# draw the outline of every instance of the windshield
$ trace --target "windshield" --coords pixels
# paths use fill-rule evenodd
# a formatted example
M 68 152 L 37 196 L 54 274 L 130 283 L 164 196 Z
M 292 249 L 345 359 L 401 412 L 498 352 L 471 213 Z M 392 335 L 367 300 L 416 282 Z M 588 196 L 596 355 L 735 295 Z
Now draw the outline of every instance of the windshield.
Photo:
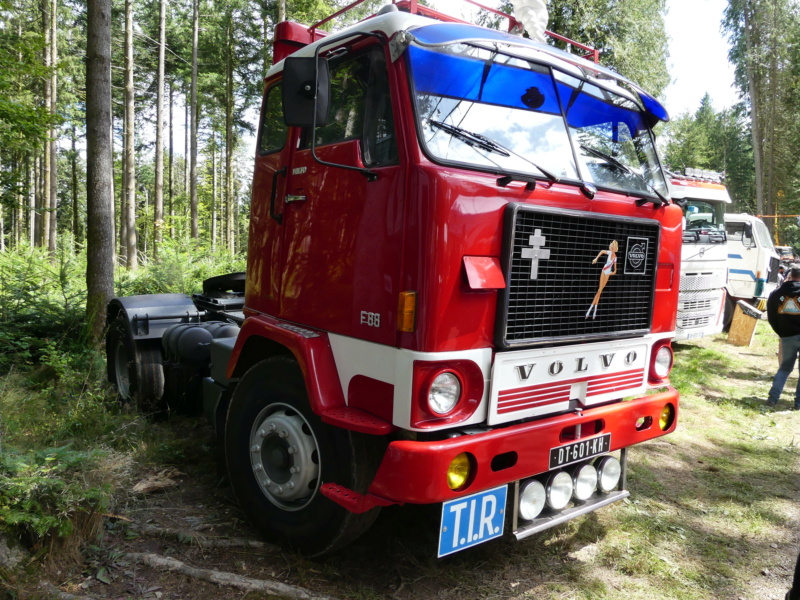
M 711 203 L 699 200 L 688 199 L 685 207 L 686 231 L 725 231 L 725 226 L 724 220 L 725 206 L 719 203 Z
M 758 238 L 761 243 L 765 248 L 772 249 L 774 248 L 774 244 L 771 236 L 769 231 L 764 222 L 760 220 L 756 220 L 754 223 L 754 227 Z
M 667 195 L 667 188 L 655 152 L 652 135 L 641 106 L 621 88 L 616 92 L 561 72 L 527 58 L 463 42 L 432 48 L 412 45 L 407 52 L 415 95 L 416 114 L 424 148 L 434 161 L 488 171 L 530 177 L 590 182 L 599 187 L 645 196 Z

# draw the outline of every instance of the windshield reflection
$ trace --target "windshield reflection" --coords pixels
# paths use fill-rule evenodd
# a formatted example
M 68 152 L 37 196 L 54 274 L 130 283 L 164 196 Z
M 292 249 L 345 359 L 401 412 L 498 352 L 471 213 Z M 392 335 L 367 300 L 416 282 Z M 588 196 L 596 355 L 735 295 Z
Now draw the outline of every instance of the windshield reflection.
M 435 48 L 411 46 L 408 52 L 415 94 L 416 114 L 424 147 L 433 160 L 499 173 L 511 173 L 541 178 L 550 175 L 560 179 L 592 183 L 596 186 L 648 197 L 668 194 L 644 111 L 631 94 L 622 88 L 612 91 L 616 84 L 600 86 L 523 58 L 499 51 L 458 43 Z M 498 152 L 490 146 L 492 142 L 510 152 Z

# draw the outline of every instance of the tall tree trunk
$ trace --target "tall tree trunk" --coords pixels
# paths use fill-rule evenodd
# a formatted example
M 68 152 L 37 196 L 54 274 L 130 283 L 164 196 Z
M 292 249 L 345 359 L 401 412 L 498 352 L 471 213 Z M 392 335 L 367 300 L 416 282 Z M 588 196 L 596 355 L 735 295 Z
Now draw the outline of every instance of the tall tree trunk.
M 127 265 L 130 270 L 136 270 L 138 265 L 136 218 L 136 183 L 134 138 L 135 140 L 134 123 L 134 78 L 133 49 L 133 21 L 132 8 L 133 0 L 125 0 L 125 129 L 125 166 L 126 212 L 125 221 L 126 227 Z
M 51 254 L 55 254 L 57 239 L 57 216 L 58 200 L 57 177 L 58 168 L 57 153 L 57 143 L 58 131 L 54 126 L 50 132 L 49 152 L 50 156 L 50 179 L 49 188 L 50 196 L 48 204 L 50 213 L 48 239 L 48 250 Z M 52 68 L 51 80 L 50 112 L 54 117 L 57 113 L 57 102 L 58 80 L 57 74 L 58 52 L 57 35 L 58 27 L 58 0 L 52 0 L 51 8 L 50 29 L 51 59 Z
M 26 165 L 28 176 L 27 180 L 28 192 L 28 206 L 29 210 L 28 217 L 28 243 L 31 248 L 35 247 L 36 241 L 36 224 L 37 220 L 36 209 L 36 161 L 28 157 L 26 160 Z
M 190 141 L 191 129 L 190 125 L 191 103 L 191 90 L 190 88 L 184 96 L 185 101 L 184 122 L 184 131 L 185 135 L 184 146 L 184 163 L 183 168 L 184 182 L 183 193 L 184 199 L 182 207 L 182 213 L 184 226 L 182 232 L 185 233 L 185 224 L 188 213 L 188 209 L 190 192 L 190 180 L 189 176 L 190 170 Z
M 197 239 L 199 235 L 198 212 L 197 183 L 197 145 L 198 123 L 197 88 L 199 21 L 199 0 L 193 0 L 192 53 L 191 78 L 191 149 L 189 182 L 190 186 L 191 235 L 191 239 Z
M 170 227 L 170 238 L 173 239 L 175 235 L 174 224 L 174 125 L 173 118 L 174 82 L 171 80 L 169 88 L 169 146 L 168 169 L 168 211 Z
M 42 185 L 39 205 L 41 212 L 40 222 L 37 233 L 37 247 L 49 248 L 50 217 L 51 182 L 52 156 L 50 150 L 50 139 L 53 130 L 48 130 L 48 139 L 44 145 L 42 156 Z M 43 30 L 45 40 L 44 53 L 44 63 L 47 68 L 53 68 L 51 32 L 52 8 L 51 0 L 43 0 L 41 5 Z M 49 76 L 43 80 L 43 100 L 46 110 L 50 113 L 52 106 L 52 80 Z
M 233 154 L 234 146 L 233 123 L 234 100 L 233 91 L 233 54 L 234 50 L 233 35 L 233 13 L 228 20 L 226 63 L 226 165 L 226 188 L 225 192 L 226 200 L 226 234 L 227 250 L 232 253 L 235 251 L 234 217 L 233 170 Z
M 87 0 L 86 112 L 87 132 L 87 308 L 89 340 L 97 345 L 101 342 L 105 326 L 106 306 L 113 296 L 114 255 L 112 182 L 113 176 L 112 153 L 110 130 L 111 118 L 111 0 Z
M 71 169 L 72 183 L 71 187 L 72 197 L 72 227 L 74 243 L 74 249 L 77 254 L 83 241 L 81 227 L 81 223 L 79 207 L 78 178 L 77 159 L 78 155 L 77 148 L 77 138 L 76 125 L 73 121 L 71 129 Z
M 753 39 L 753 16 L 750 12 L 749 3 L 744 3 L 743 15 L 744 19 L 744 31 L 747 54 L 746 63 L 748 90 L 750 96 L 751 116 L 751 127 L 755 168 L 756 204 L 757 214 L 764 214 L 764 194 L 762 160 L 762 130 L 760 109 L 761 98 L 758 90 L 756 72 L 756 60 Z
M 211 149 L 212 155 L 211 167 L 212 183 L 212 199 L 211 222 L 211 246 L 213 251 L 216 251 L 217 241 L 218 202 L 217 160 L 217 152 L 216 133 L 214 133 L 212 140 L 212 145 Z
M 5 252 L 6 248 L 5 243 L 5 229 L 4 212 L 5 210 L 2 204 L 0 204 L 0 252 Z
M 157 92 L 156 119 L 155 186 L 154 209 L 154 228 L 153 257 L 157 258 L 159 248 L 162 242 L 162 238 L 164 203 L 164 192 L 163 121 L 164 82 L 165 60 L 165 50 L 166 4 L 165 0 L 159 0 L 159 46 Z
M 120 170 L 120 181 L 119 212 L 116 218 L 118 223 L 120 264 L 124 266 L 128 266 L 127 221 L 128 210 L 127 183 L 127 170 L 126 166 L 127 158 L 125 150 L 126 138 L 126 120 L 123 114 L 122 125 L 122 148 L 119 154 Z
M 27 161 L 24 165 L 21 159 L 18 165 L 18 167 L 26 173 L 25 177 L 24 184 L 20 186 L 17 205 L 17 216 L 16 220 L 17 224 L 17 235 L 15 239 L 15 247 L 20 250 L 23 246 L 23 238 L 25 231 L 25 208 L 27 203 L 28 187 L 29 182 L 27 175 Z
M 44 210 L 43 201 L 44 193 L 43 186 L 44 176 L 43 178 L 44 170 L 43 165 L 46 152 L 44 150 L 41 154 L 37 154 L 34 161 L 35 171 L 34 170 L 35 180 L 35 224 L 34 243 L 36 247 L 42 247 L 43 243 L 43 237 L 42 233 L 43 227 Z

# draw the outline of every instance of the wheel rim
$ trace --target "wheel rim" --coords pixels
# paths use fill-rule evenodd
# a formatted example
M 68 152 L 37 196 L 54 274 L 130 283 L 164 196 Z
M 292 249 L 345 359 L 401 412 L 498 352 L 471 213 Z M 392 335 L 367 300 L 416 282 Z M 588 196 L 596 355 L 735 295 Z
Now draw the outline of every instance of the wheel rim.
M 130 399 L 130 382 L 128 358 L 128 354 L 122 340 L 118 340 L 114 350 L 114 366 L 117 390 L 120 396 L 125 399 Z
M 271 404 L 260 412 L 254 423 L 249 440 L 249 451 L 252 470 L 258 484 L 265 496 L 274 504 L 284 510 L 300 510 L 313 500 L 319 486 L 320 458 L 317 442 L 312 429 L 304 417 L 293 407 L 283 404 Z

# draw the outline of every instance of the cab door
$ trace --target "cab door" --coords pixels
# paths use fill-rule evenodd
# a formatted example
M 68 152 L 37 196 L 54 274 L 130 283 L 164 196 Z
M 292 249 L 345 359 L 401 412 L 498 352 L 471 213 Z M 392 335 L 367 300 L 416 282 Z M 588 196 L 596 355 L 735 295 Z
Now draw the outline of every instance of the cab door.
M 306 128 L 294 154 L 284 207 L 284 267 L 281 291 L 281 315 L 284 319 L 325 330 L 380 343 L 393 344 L 396 339 L 396 314 L 399 288 L 404 183 L 393 114 L 386 50 L 380 43 L 337 53 L 330 61 L 331 101 L 329 123 L 316 129 L 315 150 L 318 161 L 311 155 L 311 128 Z M 358 169 L 369 169 L 373 176 L 368 176 Z
M 282 277 L 283 227 L 283 199 L 286 194 L 286 188 L 297 131 L 285 125 L 282 109 L 282 84 L 279 79 L 267 83 L 262 108 L 254 169 L 248 254 L 246 297 L 246 307 L 275 316 L 279 314 Z

